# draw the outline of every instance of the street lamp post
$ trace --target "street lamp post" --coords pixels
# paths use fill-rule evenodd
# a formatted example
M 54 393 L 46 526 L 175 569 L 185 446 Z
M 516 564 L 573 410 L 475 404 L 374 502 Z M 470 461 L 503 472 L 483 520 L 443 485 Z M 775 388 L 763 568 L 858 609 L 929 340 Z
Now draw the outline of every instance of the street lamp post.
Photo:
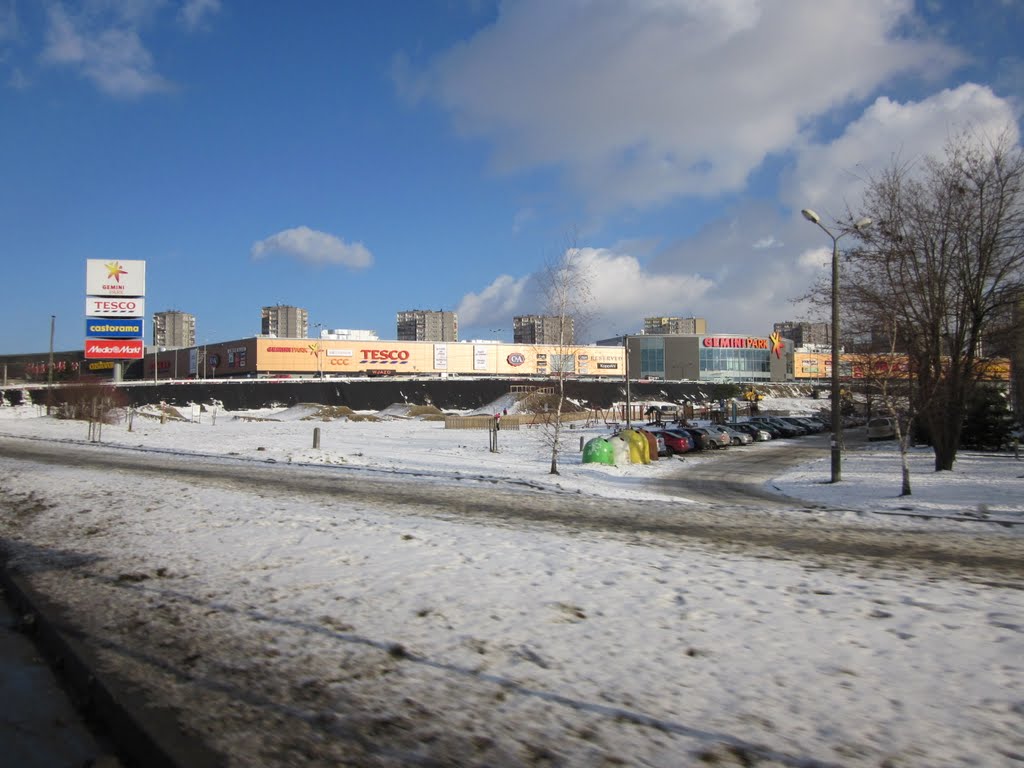
M 318 334 L 316 345 L 317 375 L 319 379 L 323 378 L 322 362 L 321 357 L 324 351 L 323 348 L 323 340 L 324 336 L 322 323 L 314 323 L 314 327 L 317 328 Z
M 840 383 L 840 357 L 839 334 L 840 327 L 839 308 L 840 289 L 839 276 L 839 254 L 838 241 L 852 230 L 847 230 L 835 235 L 821 223 L 820 216 L 811 209 L 803 209 L 801 212 L 805 219 L 815 224 L 825 232 L 833 242 L 831 286 L 831 360 L 832 364 L 831 379 L 832 432 L 830 445 L 831 455 L 831 483 L 841 482 L 842 446 L 842 429 Z M 871 225 L 871 219 L 863 218 L 854 224 L 852 232 L 860 231 Z
M 50 415 L 52 409 L 53 397 L 54 359 L 55 315 L 51 315 L 49 353 L 47 371 L 47 378 L 48 382 L 47 391 L 47 415 Z
M 157 344 L 156 331 L 157 316 L 155 314 L 152 319 L 153 327 L 153 381 L 156 385 L 158 378 L 158 358 L 157 354 L 158 350 Z
M 626 423 L 627 429 L 631 429 L 631 397 L 630 386 L 629 363 L 629 349 L 628 344 L 629 334 L 623 334 L 624 360 L 624 372 L 625 386 L 626 408 Z

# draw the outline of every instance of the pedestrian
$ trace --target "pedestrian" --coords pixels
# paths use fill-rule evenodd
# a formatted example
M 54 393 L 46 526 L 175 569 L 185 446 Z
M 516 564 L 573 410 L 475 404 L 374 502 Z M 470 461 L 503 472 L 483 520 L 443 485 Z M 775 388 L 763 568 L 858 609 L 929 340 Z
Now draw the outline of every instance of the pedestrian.
M 495 423 L 495 431 L 500 431 L 500 422 L 502 414 L 497 412 L 494 417 Z

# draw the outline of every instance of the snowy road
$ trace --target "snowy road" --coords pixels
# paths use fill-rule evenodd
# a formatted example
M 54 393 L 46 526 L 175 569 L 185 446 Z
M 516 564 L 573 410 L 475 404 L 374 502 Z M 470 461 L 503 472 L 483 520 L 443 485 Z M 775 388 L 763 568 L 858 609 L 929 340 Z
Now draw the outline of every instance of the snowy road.
M 674 766 L 704 763 L 727 765 L 1018 765 L 1024 741 L 1024 580 L 1018 537 L 983 528 L 970 536 L 876 526 L 869 520 L 795 512 L 791 503 L 729 489 L 726 503 L 714 503 L 713 473 L 734 478 L 751 454 L 727 452 L 691 476 L 687 502 L 628 502 L 548 491 L 504 480 L 441 480 L 419 473 L 289 466 L 4 438 L 0 442 L 2 534 L 15 566 L 69 612 L 113 670 L 135 682 L 234 765 Z

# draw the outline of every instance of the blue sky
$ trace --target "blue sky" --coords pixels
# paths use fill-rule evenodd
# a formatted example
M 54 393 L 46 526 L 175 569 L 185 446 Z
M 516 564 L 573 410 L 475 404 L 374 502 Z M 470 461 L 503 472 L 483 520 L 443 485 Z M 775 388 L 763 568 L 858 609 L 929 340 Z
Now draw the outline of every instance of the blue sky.
M 814 317 L 792 300 L 825 268 L 832 242 L 799 214 L 811 206 L 829 223 L 857 205 L 864 177 L 891 161 L 939 153 L 946 138 L 966 130 L 987 136 L 1009 129 L 1018 142 L 1024 91 L 1023 0 L 516 0 L 304 0 L 294 3 L 230 0 L 0 0 L 0 251 L 5 269 L 0 354 L 46 350 L 54 314 L 58 350 L 83 346 L 86 259 L 145 259 L 148 312 L 176 309 L 195 313 L 200 343 L 258 334 L 261 306 L 280 303 L 302 306 L 324 327 L 376 330 L 382 339 L 395 338 L 395 312 L 420 308 L 458 311 L 461 338 L 510 338 L 513 315 L 540 311 L 536 274 L 568 245 L 579 247 L 591 278 L 593 316 L 584 341 L 639 329 L 646 315 L 704 316 L 712 332 L 766 335 L 775 321 Z

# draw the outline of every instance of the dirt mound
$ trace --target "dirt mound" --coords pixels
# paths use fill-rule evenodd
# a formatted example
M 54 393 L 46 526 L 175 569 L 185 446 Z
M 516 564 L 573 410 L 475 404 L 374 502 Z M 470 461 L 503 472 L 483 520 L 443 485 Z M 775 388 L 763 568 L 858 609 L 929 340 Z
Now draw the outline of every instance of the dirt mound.
M 338 406 L 316 405 L 315 410 L 308 415 L 303 417 L 302 420 L 331 421 L 342 419 L 355 422 L 368 421 L 372 422 L 381 420 L 375 415 L 357 413 L 347 406 Z

